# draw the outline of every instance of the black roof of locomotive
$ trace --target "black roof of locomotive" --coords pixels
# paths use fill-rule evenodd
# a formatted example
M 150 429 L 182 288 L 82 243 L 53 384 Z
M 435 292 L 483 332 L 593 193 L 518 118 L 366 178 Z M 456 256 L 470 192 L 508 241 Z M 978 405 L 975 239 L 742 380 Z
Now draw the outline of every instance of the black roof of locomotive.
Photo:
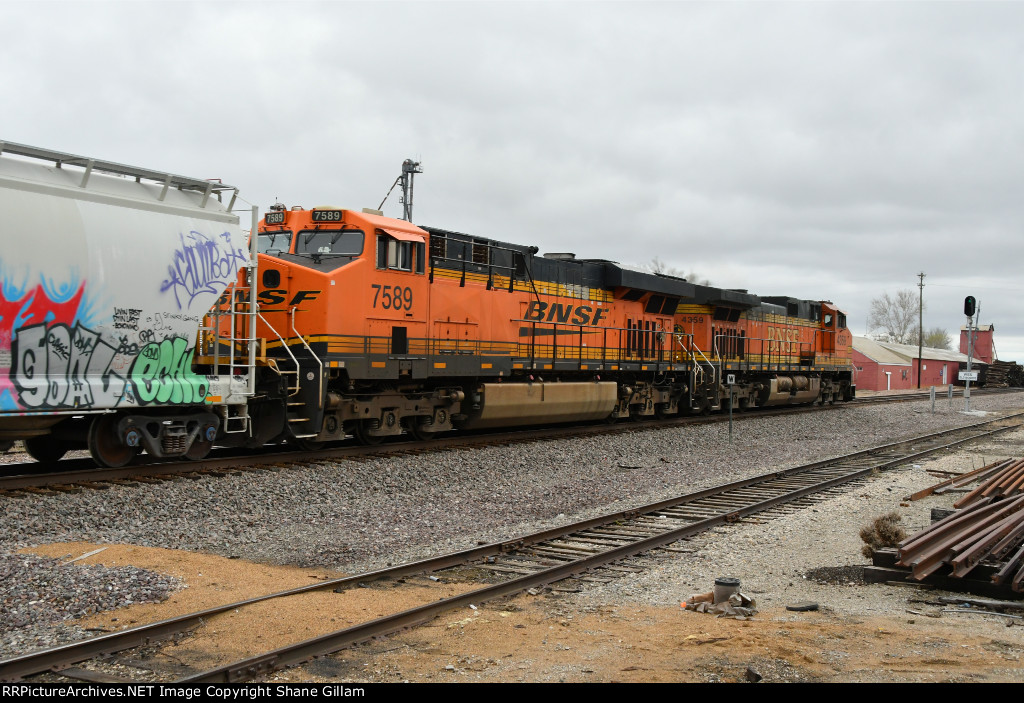
M 492 257 L 503 259 L 507 257 L 509 261 L 493 261 L 497 265 L 511 266 L 511 252 L 517 252 L 524 257 L 532 277 L 537 280 L 579 285 L 592 288 L 609 289 L 620 287 L 689 299 L 694 297 L 697 286 L 681 278 L 635 270 L 605 259 L 587 259 L 577 258 L 573 255 L 563 255 L 553 258 L 538 255 L 538 247 L 510 243 L 443 229 L 419 225 L 431 235 L 443 235 L 448 242 L 449 258 L 461 258 L 467 254 L 452 253 L 452 247 L 471 246 L 474 242 L 490 244 Z
M 747 309 L 760 305 L 761 298 L 742 290 L 726 289 L 708 286 L 696 286 L 695 302 L 699 304 L 712 305 L 732 308 Z
M 783 308 L 788 316 L 816 321 L 820 319 L 821 313 L 821 305 L 820 301 L 805 300 L 784 296 L 763 296 L 762 300 L 779 306 Z

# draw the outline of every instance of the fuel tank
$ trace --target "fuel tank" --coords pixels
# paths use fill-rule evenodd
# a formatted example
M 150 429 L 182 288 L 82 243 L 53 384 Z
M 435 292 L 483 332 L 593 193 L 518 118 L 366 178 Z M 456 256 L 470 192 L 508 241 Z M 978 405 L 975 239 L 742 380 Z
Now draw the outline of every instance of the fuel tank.
M 617 384 L 613 382 L 536 382 L 530 383 L 481 384 L 477 393 L 470 396 L 470 411 L 467 419 L 460 423 L 460 427 L 470 429 L 509 426 L 517 426 L 575 421 L 588 421 L 606 419 L 615 407 L 618 399 Z

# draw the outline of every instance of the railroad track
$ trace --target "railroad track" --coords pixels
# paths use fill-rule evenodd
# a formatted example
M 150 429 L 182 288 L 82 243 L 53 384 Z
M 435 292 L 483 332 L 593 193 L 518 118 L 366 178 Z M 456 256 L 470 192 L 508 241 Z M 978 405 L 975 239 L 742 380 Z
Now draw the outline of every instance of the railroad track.
M 332 460 L 355 460 L 399 454 L 420 453 L 544 440 L 681 427 L 689 425 L 729 422 L 729 414 L 717 414 L 710 416 L 686 416 L 661 420 L 607 424 L 572 425 L 493 432 L 462 433 L 439 437 L 430 441 L 396 441 L 374 446 L 343 444 L 316 451 L 294 451 L 286 448 L 276 451 L 256 453 L 224 452 L 219 456 L 201 461 L 170 461 L 134 464 L 118 469 L 97 468 L 90 459 L 66 459 L 49 465 L 36 462 L 0 465 L 0 497 L 27 492 L 76 492 L 89 488 L 106 488 L 111 486 L 200 476 Z M 737 421 L 813 412 L 838 410 L 851 405 L 885 402 L 907 402 L 929 398 L 929 393 L 876 396 L 835 405 L 818 406 L 810 405 L 759 409 L 754 412 L 735 413 L 732 418 Z M 987 394 L 1018 393 L 1023 389 L 989 389 Z
M 487 570 L 503 581 L 314 638 L 184 677 L 178 683 L 228 683 L 250 680 L 356 644 L 430 621 L 442 612 L 544 586 L 585 573 L 635 571 L 636 567 L 621 565 L 624 560 L 692 537 L 704 531 L 760 512 L 768 515 L 784 506 L 814 503 L 842 486 L 863 481 L 874 472 L 910 462 L 933 453 L 1024 424 L 1024 412 L 977 424 L 925 435 L 790 469 L 773 472 L 694 493 L 516 538 L 409 564 L 328 581 L 231 604 L 7 660 L 0 662 L 0 681 L 17 681 L 45 673 L 81 681 L 124 681 L 103 672 L 101 663 L 91 670 L 83 662 L 152 643 L 192 629 L 218 614 L 242 609 L 259 602 L 323 590 L 341 591 L 370 581 L 405 577 L 461 567 Z

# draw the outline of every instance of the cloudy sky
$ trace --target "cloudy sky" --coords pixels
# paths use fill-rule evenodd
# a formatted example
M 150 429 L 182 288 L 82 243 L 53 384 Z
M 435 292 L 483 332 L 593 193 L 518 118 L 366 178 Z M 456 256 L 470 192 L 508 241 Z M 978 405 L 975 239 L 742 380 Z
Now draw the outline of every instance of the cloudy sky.
M 1024 362 L 1024 235 L 1024 3 L 524 2 L 0 2 L 3 126 L 0 139 L 230 183 L 253 205 L 377 207 L 408 157 L 421 161 L 424 173 L 416 178 L 415 222 L 622 263 L 647 264 L 655 257 L 684 272 L 697 272 L 718 286 L 835 302 L 847 311 L 854 334 L 865 334 L 871 298 L 915 287 L 925 272 L 925 328 L 941 326 L 957 339 L 965 294 L 979 298 L 982 323 L 994 323 L 999 357 Z M 402 208 L 394 193 L 383 209 L 398 218 Z

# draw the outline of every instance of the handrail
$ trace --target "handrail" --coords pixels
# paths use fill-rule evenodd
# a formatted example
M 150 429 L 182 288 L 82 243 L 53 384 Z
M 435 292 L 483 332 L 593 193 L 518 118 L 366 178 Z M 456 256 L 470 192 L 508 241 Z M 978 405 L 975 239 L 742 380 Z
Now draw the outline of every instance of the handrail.
M 300 383 L 299 385 L 301 368 L 296 358 L 292 353 L 287 343 L 270 323 L 257 310 L 257 316 L 275 335 L 281 343 L 283 348 L 296 366 L 296 384 L 295 391 L 289 394 L 289 397 L 296 395 L 299 391 Z
M 254 204 L 251 209 L 252 224 L 250 232 L 250 259 L 246 266 L 249 279 L 249 333 L 247 342 L 249 352 L 248 357 L 248 373 L 249 377 L 247 387 L 248 395 L 254 396 L 256 388 L 256 375 L 255 371 L 256 353 L 256 324 L 259 304 L 257 293 L 258 269 L 258 207 Z
M 297 307 L 291 307 L 291 324 L 292 330 L 300 340 L 305 348 L 316 361 L 320 369 L 319 378 L 319 384 L 318 407 L 323 407 L 323 362 L 309 346 L 305 339 L 298 331 L 295 326 L 295 314 L 297 311 Z

